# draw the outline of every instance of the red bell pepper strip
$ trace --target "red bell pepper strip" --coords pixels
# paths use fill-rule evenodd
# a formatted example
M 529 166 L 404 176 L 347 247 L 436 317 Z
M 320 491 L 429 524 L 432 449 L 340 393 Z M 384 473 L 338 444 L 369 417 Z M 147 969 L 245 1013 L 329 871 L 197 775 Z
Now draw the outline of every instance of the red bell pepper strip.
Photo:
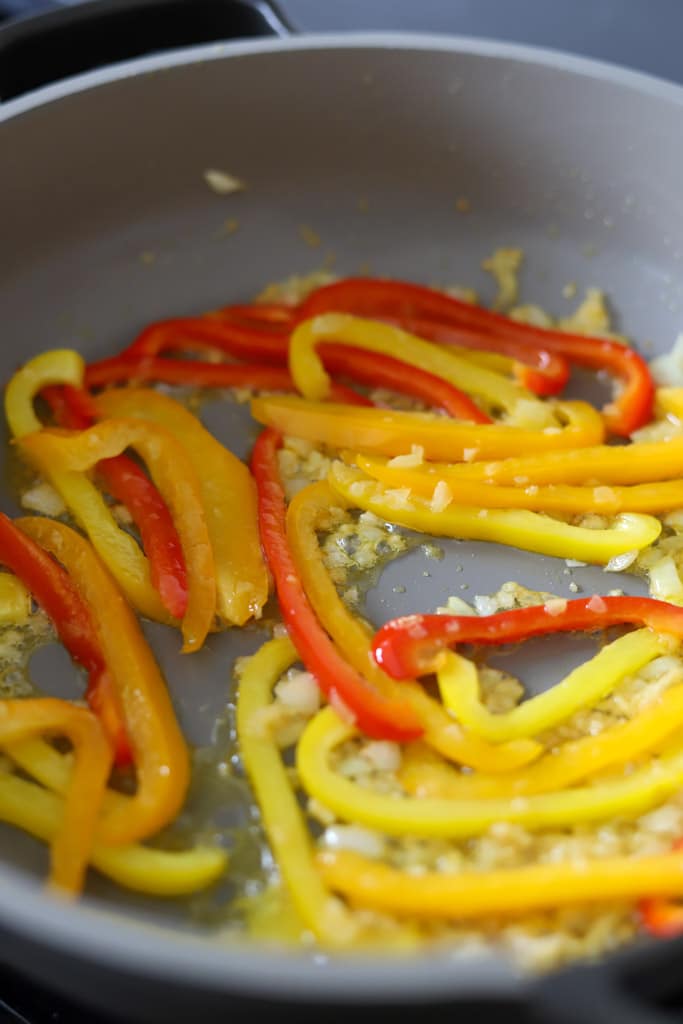
M 295 320 L 297 307 L 286 305 L 282 303 L 254 303 L 252 304 L 239 304 L 226 306 L 210 313 L 210 317 L 229 320 L 240 320 L 244 322 L 266 324 L 274 328 L 287 329 Z
M 603 408 L 606 423 L 613 434 L 627 436 L 651 420 L 654 398 L 654 386 L 647 363 L 637 352 L 615 341 L 543 328 L 521 323 L 503 315 L 459 300 L 427 287 L 395 281 L 349 278 L 321 288 L 310 294 L 299 309 L 299 319 L 306 319 L 328 311 L 345 312 L 378 319 L 398 318 L 402 324 L 425 320 L 477 331 L 486 337 L 496 337 L 521 342 L 564 357 L 574 364 L 597 370 L 604 369 L 623 381 L 622 392 Z
M 402 741 L 416 738 L 423 732 L 420 722 L 409 703 L 385 697 L 357 673 L 341 656 L 320 624 L 307 598 L 287 541 L 286 532 L 286 501 L 278 469 L 277 452 L 281 444 L 281 435 L 269 428 L 261 433 L 254 447 L 250 466 L 257 484 L 259 517 L 262 545 L 274 579 L 282 615 L 292 640 L 308 670 L 315 676 L 322 691 L 335 709 L 347 719 L 352 717 L 355 725 L 372 738 Z
M 639 901 L 638 908 L 643 926 L 652 935 L 659 938 L 671 938 L 683 934 L 683 903 L 661 897 L 646 897 Z M 683 840 L 679 840 L 674 845 L 674 850 L 683 850 Z
M 151 356 L 133 357 L 124 355 L 92 364 L 86 368 L 85 385 L 89 388 L 130 381 L 162 381 L 166 383 L 202 387 L 252 387 L 262 390 L 296 391 L 295 385 L 287 368 L 260 364 L 234 363 L 209 363 L 196 360 L 167 359 Z M 333 373 L 349 377 L 371 386 L 384 387 L 416 397 L 443 410 L 453 417 L 481 423 L 491 423 L 490 418 L 466 395 L 447 381 L 413 367 L 408 371 L 406 364 L 387 356 L 335 344 L 322 344 L 320 350 L 325 368 Z M 356 393 L 336 383 L 330 396 L 334 401 L 358 403 Z
M 86 693 L 88 703 L 100 719 L 115 752 L 116 763 L 120 766 L 131 762 L 131 753 L 123 721 L 123 714 L 117 696 L 112 689 L 104 656 L 88 609 L 65 570 L 59 565 L 36 543 L 19 530 L 6 515 L 0 512 L 0 561 L 21 580 L 53 623 L 61 640 L 73 659 L 87 671 L 89 676 Z
M 481 616 L 463 616 L 443 614 L 412 615 L 390 620 L 375 635 L 372 646 L 376 662 L 393 678 L 411 678 L 434 671 L 443 651 L 458 644 L 502 645 L 557 632 L 602 630 L 610 626 L 624 624 L 642 624 L 657 632 L 683 637 L 683 608 L 650 598 L 627 596 L 593 596 L 589 598 L 569 600 L 553 599 L 544 604 Z
M 213 349 L 240 359 L 249 360 L 257 359 L 266 362 L 283 365 L 287 363 L 288 347 L 288 332 L 270 328 L 266 323 L 258 321 L 250 323 L 212 317 L 197 317 L 160 321 L 147 326 L 121 354 L 125 356 L 154 356 L 171 351 L 185 351 Z
M 168 508 L 155 485 L 138 465 L 125 454 L 114 458 L 103 460 L 97 465 L 97 471 L 110 495 L 127 508 L 139 531 L 143 547 L 149 559 L 152 583 L 165 607 L 175 618 L 182 619 L 187 609 L 188 591 L 186 565 L 179 537 Z M 42 395 L 50 406 L 58 424 L 73 429 L 85 429 L 97 421 L 96 408 L 87 392 L 70 386 L 44 388 Z

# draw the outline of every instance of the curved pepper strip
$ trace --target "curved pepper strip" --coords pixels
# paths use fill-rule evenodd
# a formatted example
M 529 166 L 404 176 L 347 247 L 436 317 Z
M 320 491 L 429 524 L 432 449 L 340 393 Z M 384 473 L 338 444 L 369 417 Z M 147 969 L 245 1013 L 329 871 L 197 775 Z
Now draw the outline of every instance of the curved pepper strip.
M 578 447 L 574 450 L 548 451 L 518 456 L 512 454 L 497 461 L 484 461 L 456 464 L 452 461 L 432 464 L 435 472 L 454 484 L 469 482 L 485 482 L 497 485 L 536 486 L 556 484 L 563 485 L 629 485 L 678 479 L 683 465 L 683 437 L 673 437 L 663 442 L 631 444 L 627 446 L 601 445 L 590 447 Z
M 606 820 L 621 815 L 635 816 L 660 803 L 683 785 L 683 747 L 680 740 L 673 751 L 623 777 L 572 789 L 532 795 L 511 800 L 507 797 L 488 800 L 447 800 L 435 798 L 399 797 L 370 790 L 336 771 L 330 765 L 331 755 L 338 746 L 356 735 L 354 728 L 341 720 L 331 708 L 325 708 L 308 723 L 297 745 L 297 773 L 306 792 L 340 818 L 394 836 L 445 838 L 463 838 L 481 834 L 497 822 L 515 823 L 532 830 Z
M 219 319 L 236 320 L 248 323 L 265 324 L 277 329 L 285 330 L 294 322 L 296 307 L 282 303 L 254 302 L 250 304 L 234 304 L 218 308 L 205 315 Z
M 655 541 L 661 532 L 662 524 L 658 519 L 647 515 L 624 513 L 616 518 L 612 527 L 601 529 L 574 526 L 542 514 L 525 510 L 474 509 L 450 504 L 442 510 L 434 512 L 430 501 L 407 491 L 393 491 L 337 461 L 331 467 L 328 478 L 331 486 L 349 502 L 380 517 L 408 528 L 433 535 L 495 542 L 551 556 L 573 558 L 592 563 L 604 564 L 617 555 L 646 547 Z
M 427 615 L 413 615 L 390 620 L 374 635 L 373 648 L 376 661 L 392 678 L 411 678 L 437 670 L 443 662 L 443 651 L 458 644 L 469 643 L 499 646 L 557 632 L 590 631 L 603 630 L 611 626 L 630 624 L 647 626 L 656 633 L 668 634 L 680 640 L 683 636 L 683 608 L 646 597 L 594 595 L 588 598 L 568 600 L 552 600 L 544 604 L 495 613 L 487 616 Z
M 103 360 L 86 367 L 85 385 L 94 388 L 113 383 L 156 381 L 187 386 L 223 388 L 228 387 L 251 387 L 264 390 L 297 391 L 291 375 L 285 367 L 244 363 L 211 363 L 194 360 L 167 359 L 149 356 L 136 357 L 123 356 Z M 457 388 L 440 378 L 412 367 L 409 373 L 406 364 L 390 357 L 331 344 L 321 346 L 321 354 L 325 367 L 335 374 L 345 375 L 370 386 L 388 388 L 420 399 L 447 412 L 451 416 L 483 423 L 490 422 L 490 418 Z M 347 388 L 335 382 L 331 384 L 330 397 L 337 402 L 349 401 L 358 404 Z
M 165 683 L 132 611 L 109 574 L 87 541 L 65 525 L 45 518 L 30 517 L 17 520 L 18 527 L 57 559 L 66 569 L 90 612 L 96 633 L 116 692 L 120 700 L 136 769 L 137 787 L 135 795 L 124 805 L 107 812 L 100 821 L 98 837 L 104 844 L 121 845 L 151 836 L 175 817 L 184 800 L 189 778 L 189 758 L 187 748 L 175 716 Z
M 259 541 L 255 485 L 247 466 L 208 432 L 196 417 L 173 399 L 153 390 L 127 388 L 108 391 L 95 399 L 100 416 L 131 417 L 143 427 L 168 431 L 192 467 L 198 486 L 214 563 L 217 611 L 220 618 L 230 624 L 243 625 L 249 618 L 259 618 L 269 593 L 269 580 Z M 200 538 L 196 531 L 194 543 Z
M 7 623 L 18 624 L 27 620 L 31 612 L 31 595 L 23 583 L 15 576 L 8 573 L 0 573 L 0 623 Z
M 473 662 L 449 651 L 438 669 L 439 690 L 444 704 L 461 724 L 472 733 L 495 743 L 533 736 L 556 726 L 578 711 L 596 704 L 613 690 L 625 676 L 637 672 L 656 657 L 672 650 L 671 640 L 646 628 L 628 633 L 602 648 L 596 655 L 573 670 L 562 680 L 547 690 L 528 699 L 505 713 L 495 714 L 489 711 L 481 700 L 477 668 Z
M 654 704 L 641 711 L 636 718 L 608 729 L 596 736 L 589 735 L 564 743 L 548 752 L 528 767 L 508 773 L 504 776 L 481 773 L 466 775 L 439 759 L 422 744 L 411 744 L 404 749 L 399 778 L 406 790 L 413 795 L 453 800 L 512 798 L 563 789 L 614 766 L 632 762 L 656 749 L 674 733 L 683 727 L 683 686 L 675 685 L 665 691 Z
M 213 554 L 207 528 L 201 490 L 194 467 L 185 450 L 168 431 L 159 426 L 136 419 L 107 420 L 75 435 L 66 435 L 46 429 L 23 437 L 18 442 L 20 449 L 39 468 L 51 466 L 60 474 L 87 471 L 103 459 L 118 455 L 129 447 L 135 449 L 144 460 L 158 489 L 170 509 L 180 537 L 188 573 L 188 594 L 187 611 L 181 623 L 184 652 L 196 651 L 201 647 L 214 621 L 216 602 L 216 584 Z M 105 530 L 90 521 L 89 535 L 98 552 L 105 542 Z M 79 519 L 84 519 L 77 504 L 71 509 Z
M 655 404 L 657 415 L 662 418 L 668 416 L 672 416 L 679 420 L 683 419 L 683 388 L 677 387 L 661 387 L 656 390 Z
M 44 477 L 55 487 L 68 507 L 74 511 L 82 527 L 91 536 L 98 551 L 135 608 L 148 618 L 163 622 L 172 622 L 151 581 L 149 562 L 133 537 L 119 527 L 101 493 L 85 474 L 61 469 L 50 461 L 37 467 Z M 73 350 L 58 350 L 38 357 L 22 368 L 9 382 L 5 396 L 5 410 L 11 433 L 18 439 L 40 430 L 42 426 L 33 409 L 33 399 L 45 387 L 56 384 L 69 384 L 79 389 L 83 376 L 83 359 Z M 58 373 L 53 372 L 58 359 Z
M 88 672 L 87 698 L 91 708 L 95 710 L 116 752 L 117 764 L 126 764 L 131 759 L 121 711 L 116 695 L 112 693 L 105 657 L 95 631 L 90 612 L 68 575 L 44 550 L 29 538 L 4 514 L 0 513 L 0 562 L 12 570 L 30 592 L 56 628 L 59 637 L 73 659 Z
M 208 887 L 224 873 L 227 861 L 226 851 L 216 847 L 199 847 L 185 851 L 167 851 L 150 847 L 133 845 L 114 848 L 97 841 L 89 854 L 90 862 L 100 873 L 129 889 L 157 896 L 174 897 L 186 895 Z M 40 840 L 51 841 L 59 833 L 65 810 L 64 800 L 35 784 L 11 775 L 0 767 L 0 819 L 24 830 Z
M 680 935 L 683 931 L 683 905 L 679 902 L 673 902 L 668 899 L 653 896 L 649 896 L 639 901 L 638 907 L 643 926 L 652 935 L 659 938 L 671 938 Z M 680 851 L 683 847 L 683 840 L 679 840 L 673 847 L 674 851 Z
M 352 456 L 352 460 L 364 473 L 390 488 L 408 487 L 411 491 L 424 497 L 431 497 L 436 486 L 442 481 L 447 485 L 457 504 L 482 508 L 520 508 L 532 511 L 559 512 L 567 515 L 594 512 L 604 515 L 616 515 L 624 512 L 658 514 L 683 508 L 683 479 L 625 486 L 593 485 L 589 486 L 549 485 L 508 486 L 476 481 L 464 481 L 451 476 L 450 470 L 460 468 L 446 464 L 424 464 L 414 467 L 393 466 L 388 461 L 359 453 Z
M 490 369 L 511 370 L 520 386 L 539 396 L 553 396 L 559 394 L 567 383 L 570 375 L 569 363 L 564 356 L 525 343 L 517 339 L 513 340 L 495 335 L 483 335 L 480 331 L 449 325 L 426 319 L 417 319 L 381 317 L 385 322 L 389 322 L 419 337 L 441 345 L 446 345 L 459 355 L 478 362 L 480 357 L 495 354 L 501 354 L 501 361 L 495 365 L 493 360 L 489 361 Z
M 288 333 L 272 329 L 264 322 L 252 324 L 224 318 L 206 317 L 202 318 L 181 318 L 156 322 L 146 327 L 130 345 L 122 351 L 121 356 L 156 356 L 171 351 L 205 351 L 207 347 L 241 359 L 250 360 L 256 359 L 277 364 L 286 364 L 287 360 L 289 341 Z
M 419 719 L 407 701 L 388 698 L 375 689 L 342 658 L 321 626 L 308 600 L 287 542 L 286 529 L 286 503 L 277 462 L 277 453 L 281 443 L 281 436 L 271 429 L 261 433 L 253 449 L 251 464 L 257 487 L 261 541 L 273 576 L 283 618 L 291 638 L 308 670 L 315 676 L 320 688 L 330 702 L 358 724 L 359 728 L 369 735 L 381 739 L 403 740 L 418 737 L 422 731 Z
M 251 401 L 251 414 L 257 421 L 284 433 L 342 449 L 360 450 L 392 456 L 400 455 L 410 451 L 412 445 L 421 445 L 426 459 L 449 461 L 464 459 L 502 459 L 522 453 L 537 453 L 599 444 L 604 435 L 602 422 L 598 413 L 586 402 L 557 402 L 553 408 L 568 421 L 565 426 L 536 431 L 502 424 L 474 424 L 458 422 L 426 413 L 388 411 L 383 409 L 358 407 L 351 410 L 345 405 L 329 402 L 313 402 L 293 396 L 260 396 Z
M 398 358 L 404 363 L 440 377 L 469 394 L 483 400 L 493 408 L 513 413 L 520 400 L 533 401 L 531 393 L 511 382 L 506 377 L 460 357 L 448 350 L 388 324 L 341 314 L 330 313 L 300 323 L 292 333 L 289 345 L 289 367 L 297 387 L 307 399 L 320 400 L 328 397 L 330 381 L 317 350 L 317 344 L 332 341 L 356 348 Z
M 140 534 L 142 546 L 149 559 L 152 583 L 167 610 L 174 618 L 182 619 L 187 609 L 187 573 L 180 540 L 166 504 L 152 482 L 138 464 L 124 454 L 97 464 L 97 473 L 109 495 L 126 507 Z M 86 429 L 96 421 L 96 412 L 90 395 L 85 391 L 67 384 L 62 387 L 53 386 L 42 390 L 41 395 L 50 407 L 57 425 L 69 429 Z
M 252 785 L 261 814 L 261 820 L 281 875 L 295 908 L 304 924 L 320 941 L 332 946 L 345 946 L 354 938 L 355 928 L 349 914 L 340 902 L 334 898 L 321 881 L 315 865 L 312 843 L 302 812 L 290 782 L 277 745 L 259 726 L 259 714 L 271 704 L 273 687 L 280 677 L 298 658 L 297 650 L 288 638 L 280 638 L 266 643 L 240 670 L 236 716 L 237 732 L 244 766 Z
M 53 836 L 50 877 L 51 885 L 74 895 L 81 890 L 112 760 L 111 748 L 96 717 L 89 711 L 61 700 L 43 699 L 0 700 L 0 746 L 19 742 L 33 736 L 46 734 L 66 736 L 74 747 L 73 768 L 69 786 L 64 798 L 63 817 Z
M 429 919 L 467 919 L 499 914 L 527 914 L 532 911 L 569 905 L 635 899 L 644 892 L 683 896 L 683 856 L 677 852 L 645 857 L 615 857 L 586 862 L 571 861 L 557 864 L 539 864 L 512 869 L 452 874 L 433 872 L 416 875 L 396 869 L 349 851 L 318 853 L 317 862 L 325 882 L 356 905 L 384 913 Z
M 414 709 L 423 727 L 425 742 L 451 760 L 482 771 L 507 772 L 534 759 L 543 751 L 535 741 L 525 740 L 504 744 L 491 745 L 461 728 L 436 700 L 428 695 L 421 684 L 410 681 L 401 682 L 400 687 L 375 664 L 371 651 L 371 631 L 349 611 L 340 598 L 325 566 L 316 532 L 328 517 L 330 508 L 348 505 L 323 482 L 311 484 L 294 496 L 287 509 L 287 539 L 306 594 L 321 624 L 332 638 L 339 651 L 354 668 L 380 691 L 391 697 L 403 696 Z
M 298 312 L 301 317 L 310 317 L 333 310 L 374 317 L 390 315 L 411 322 L 416 317 L 474 330 L 484 335 L 516 341 L 565 357 L 573 364 L 597 370 L 605 370 L 622 381 L 622 391 L 602 409 L 610 432 L 620 436 L 627 436 L 651 420 L 655 389 L 647 363 L 637 352 L 615 341 L 532 326 L 422 286 L 399 282 L 362 279 L 347 279 L 319 289 L 306 299 Z

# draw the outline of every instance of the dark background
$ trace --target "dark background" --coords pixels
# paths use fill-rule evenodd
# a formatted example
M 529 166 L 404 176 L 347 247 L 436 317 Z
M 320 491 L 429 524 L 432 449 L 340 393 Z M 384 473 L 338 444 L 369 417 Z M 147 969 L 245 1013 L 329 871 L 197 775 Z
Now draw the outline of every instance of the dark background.
M 683 83 L 683 0 L 280 0 L 279 6 L 295 30 L 301 32 L 388 30 L 445 33 L 483 37 L 548 47 L 622 64 Z M 0 967 L 0 1023 L 25 1024 L 106 1024 L 105 1020 L 30 986 Z M 485 1011 L 478 1007 L 457 1006 L 442 1017 L 420 1010 L 420 1017 L 424 1022 L 457 1018 L 461 1022 L 497 1020 L 518 1024 L 529 1019 L 512 1006 Z M 45 0 L 0 0 L 0 24 L 12 15 L 23 15 L 36 7 L 55 9 L 70 6 L 80 0 Z M 683 1020 L 677 1013 L 672 1019 Z M 231 1017 L 226 1007 L 226 1021 Z

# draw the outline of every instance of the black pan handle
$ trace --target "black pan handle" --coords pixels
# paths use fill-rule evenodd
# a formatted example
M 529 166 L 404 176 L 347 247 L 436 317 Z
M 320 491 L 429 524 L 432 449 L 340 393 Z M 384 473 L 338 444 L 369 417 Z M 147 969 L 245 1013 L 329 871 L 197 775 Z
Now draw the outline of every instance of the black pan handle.
M 535 984 L 532 994 L 532 1006 L 538 1019 L 546 1024 L 639 1024 L 675 1024 L 683 1019 L 683 939 L 638 944 L 593 966 L 573 967 L 550 974 Z
M 105 65 L 173 48 L 215 41 L 273 35 L 286 36 L 293 30 L 272 0 L 91 0 L 83 3 L 12 21 L 0 29 L 0 102 L 55 81 Z

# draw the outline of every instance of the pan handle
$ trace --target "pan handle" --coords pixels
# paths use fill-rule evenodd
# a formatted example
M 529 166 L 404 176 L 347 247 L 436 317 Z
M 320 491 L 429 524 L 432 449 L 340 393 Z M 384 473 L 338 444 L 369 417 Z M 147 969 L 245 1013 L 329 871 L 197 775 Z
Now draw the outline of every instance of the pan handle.
M 683 939 L 673 939 L 640 944 L 613 956 L 594 966 L 576 966 L 550 974 L 539 981 L 532 988 L 531 1003 L 539 1019 L 548 1024 L 576 1024 L 580 1021 L 595 1024 L 673 1024 L 680 1021 L 683 1004 Z
M 12 21 L 0 29 L 0 102 L 62 79 L 105 65 L 169 49 L 214 41 L 274 35 L 285 36 L 293 31 L 273 0 L 91 0 L 83 3 Z

